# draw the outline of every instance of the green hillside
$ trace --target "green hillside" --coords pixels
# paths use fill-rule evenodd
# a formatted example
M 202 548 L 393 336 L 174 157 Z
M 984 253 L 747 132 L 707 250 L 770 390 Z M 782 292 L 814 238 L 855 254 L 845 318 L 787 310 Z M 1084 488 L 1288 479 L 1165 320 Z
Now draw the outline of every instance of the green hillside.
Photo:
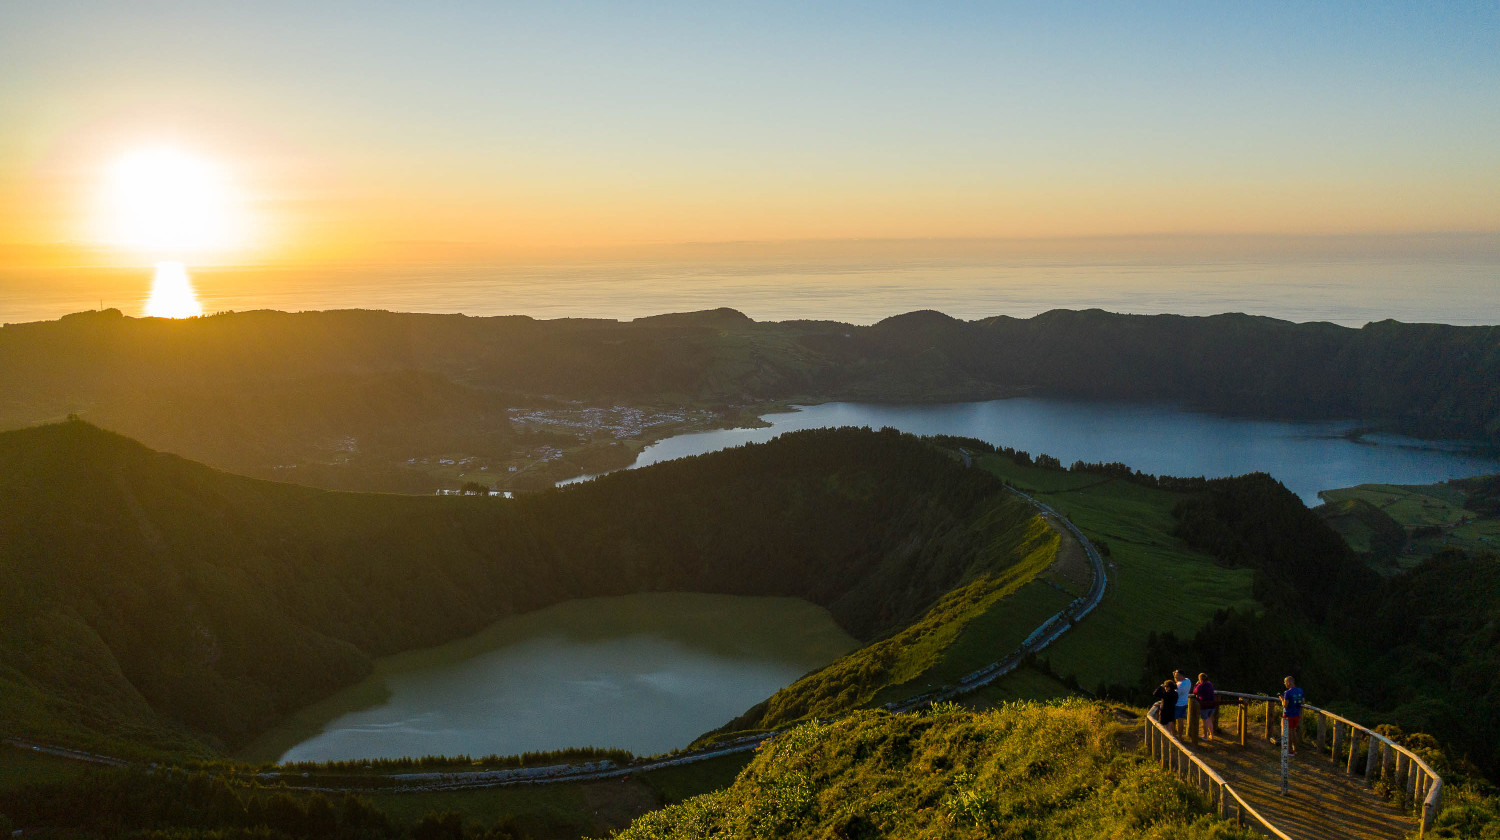
M 801 597 L 825 607 L 851 635 L 868 642 L 907 626 L 953 588 L 1035 559 L 1025 537 L 1034 518 L 1028 506 L 1002 495 L 998 482 L 910 435 L 852 430 L 816 431 L 510 500 L 339 493 L 237 477 L 146 448 L 80 421 L 0 434 L 0 604 L 0 718 L 7 733 L 56 739 L 78 746 L 206 752 L 243 743 L 279 717 L 366 674 L 374 657 L 458 638 L 507 615 L 572 598 L 667 590 Z
M 647 814 L 617 836 L 621 840 L 687 840 L 691 838 L 869 838 L 1110 837 L 1248 838 L 1253 835 L 1208 815 L 1202 801 L 1140 754 L 1116 742 L 1122 728 L 1107 708 L 1093 703 L 1069 702 L 1055 705 L 1017 704 L 978 714 L 944 706 L 923 715 L 862 712 L 829 725 L 808 724 L 791 731 L 761 750 L 730 787 Z
M 1337 501 L 1329 501 L 1317 509 L 1328 525 L 1336 531 L 1355 552 L 1376 559 L 1394 558 L 1406 544 L 1408 535 L 1404 527 L 1388 513 L 1366 499 L 1360 498 L 1343 498 Z
M 1490 475 L 1426 485 L 1369 484 L 1320 492 L 1325 503 L 1316 510 L 1355 550 L 1366 553 L 1372 565 L 1388 573 L 1413 568 L 1443 549 L 1457 549 L 1473 553 L 1500 552 L 1500 476 Z

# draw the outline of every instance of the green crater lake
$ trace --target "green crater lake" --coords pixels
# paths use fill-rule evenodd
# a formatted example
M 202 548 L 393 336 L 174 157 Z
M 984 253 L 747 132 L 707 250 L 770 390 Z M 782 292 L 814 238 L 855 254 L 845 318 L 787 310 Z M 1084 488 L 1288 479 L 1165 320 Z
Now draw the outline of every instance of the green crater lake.
M 676 593 L 651 593 L 620 597 L 579 600 L 504 619 L 476 635 L 437 647 L 382 658 L 370 678 L 299 712 L 249 746 L 240 757 L 252 761 L 319 761 L 434 755 L 503 755 L 580 746 L 620 747 L 645 756 L 686 746 L 693 738 L 723 724 L 805 674 L 858 647 L 825 610 L 799 599 Z

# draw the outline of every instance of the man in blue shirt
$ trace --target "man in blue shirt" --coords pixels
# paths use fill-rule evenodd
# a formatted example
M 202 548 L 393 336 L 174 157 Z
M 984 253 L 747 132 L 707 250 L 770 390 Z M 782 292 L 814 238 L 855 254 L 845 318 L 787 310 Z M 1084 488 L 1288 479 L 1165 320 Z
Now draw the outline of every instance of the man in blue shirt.
M 1287 727 L 1290 745 L 1289 752 L 1292 756 L 1296 754 L 1296 745 L 1300 737 L 1300 724 L 1304 695 L 1303 689 L 1297 687 L 1293 677 L 1288 676 L 1284 678 L 1285 691 L 1281 692 L 1282 713 Z
M 1175 714 L 1175 718 L 1178 722 L 1177 728 L 1179 736 L 1186 736 L 1188 705 L 1192 684 L 1185 674 L 1179 670 L 1173 670 L 1173 682 L 1177 685 L 1178 693 Z

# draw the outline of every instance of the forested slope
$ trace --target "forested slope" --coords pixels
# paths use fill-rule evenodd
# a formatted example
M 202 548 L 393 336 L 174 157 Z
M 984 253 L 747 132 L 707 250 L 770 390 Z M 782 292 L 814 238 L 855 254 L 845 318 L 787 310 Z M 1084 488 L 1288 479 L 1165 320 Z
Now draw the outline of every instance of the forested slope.
M 1316 703 L 1345 711 L 1366 723 L 1387 723 L 1436 736 L 1452 754 L 1469 760 L 1490 774 L 1500 770 L 1500 556 L 1446 549 L 1409 571 L 1381 576 L 1364 564 L 1319 517 L 1270 476 L 1260 474 L 1207 481 L 1177 507 L 1179 536 L 1226 564 L 1256 569 L 1255 592 L 1266 610 L 1254 615 L 1230 611 L 1222 612 L 1187 640 L 1165 634 L 1153 641 L 1145 679 L 1182 665 L 1211 672 L 1219 686 L 1262 692 L 1275 689 L 1284 674 L 1294 673 Z
M 656 590 L 791 595 L 826 606 L 849 632 L 866 641 L 898 628 L 978 570 L 1005 566 L 1009 556 L 992 541 L 991 529 L 1032 519 L 1030 509 L 999 494 L 998 483 L 918 439 L 888 431 L 833 430 L 792 434 L 773 442 L 653 467 L 515 500 L 336 493 L 224 474 L 76 421 L 0 434 L 0 686 L 0 718 L 9 732 L 88 740 L 141 738 L 168 747 L 201 738 L 230 745 L 242 742 L 278 716 L 368 672 L 371 657 L 457 638 L 502 616 L 571 598 Z
M 629 321 L 412 314 L 366 311 L 230 313 L 185 321 L 126 318 L 114 310 L 0 328 L 0 428 L 61 419 L 70 412 L 167 450 L 240 471 L 304 454 L 311 441 L 348 439 L 393 455 L 420 447 L 496 452 L 508 446 L 504 407 L 545 397 L 599 404 L 619 402 L 724 406 L 783 400 L 935 401 L 981 399 L 1021 394 L 1172 402 L 1225 413 L 1304 420 L 1338 418 L 1431 437 L 1500 439 L 1500 328 L 1381 322 L 1357 329 L 1236 314 L 1196 317 L 1057 310 L 1026 319 L 999 317 L 966 323 L 935 312 L 910 312 L 867 327 L 830 322 L 757 322 L 723 309 Z M 474 428 L 493 430 L 475 441 Z

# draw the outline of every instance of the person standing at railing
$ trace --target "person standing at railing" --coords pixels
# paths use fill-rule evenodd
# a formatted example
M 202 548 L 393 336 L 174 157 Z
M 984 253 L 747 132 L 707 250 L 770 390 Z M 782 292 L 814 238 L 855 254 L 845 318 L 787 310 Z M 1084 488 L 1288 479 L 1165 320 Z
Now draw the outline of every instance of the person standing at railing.
M 1199 703 L 1202 726 L 1207 740 L 1213 740 L 1217 729 L 1217 719 L 1216 715 L 1217 701 L 1213 684 L 1208 679 L 1205 673 L 1200 673 L 1191 691 L 1192 695 Z
M 1164 727 L 1171 728 L 1175 718 L 1176 702 L 1178 694 L 1177 684 L 1171 680 L 1165 680 L 1154 692 L 1152 697 L 1158 707 L 1158 720 Z
M 1300 724 L 1302 708 L 1305 701 L 1305 692 L 1296 683 L 1292 676 L 1286 676 L 1284 680 L 1285 689 L 1280 695 L 1282 706 L 1282 715 L 1288 729 L 1290 745 L 1288 754 L 1295 755 L 1297 742 L 1300 738 Z
M 1188 705 L 1191 694 L 1192 684 L 1187 675 L 1179 670 L 1173 670 L 1173 680 L 1177 686 L 1178 694 L 1176 703 L 1175 718 L 1178 722 L 1179 736 L 1186 735 L 1184 731 L 1188 715 Z

